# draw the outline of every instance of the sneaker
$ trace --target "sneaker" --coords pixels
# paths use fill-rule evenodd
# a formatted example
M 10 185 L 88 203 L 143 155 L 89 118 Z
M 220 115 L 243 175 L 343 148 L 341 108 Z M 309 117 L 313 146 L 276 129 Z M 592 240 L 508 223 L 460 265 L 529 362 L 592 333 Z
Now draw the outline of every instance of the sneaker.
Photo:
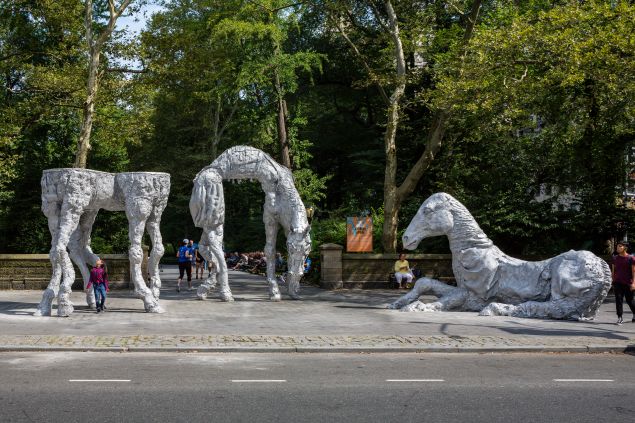
M 100 313 L 101 311 L 101 309 L 99 308 L 97 308 L 96 313 Z
M 619 317 L 616 323 L 616 325 L 622 325 L 623 323 L 623 318 L 621 317 Z

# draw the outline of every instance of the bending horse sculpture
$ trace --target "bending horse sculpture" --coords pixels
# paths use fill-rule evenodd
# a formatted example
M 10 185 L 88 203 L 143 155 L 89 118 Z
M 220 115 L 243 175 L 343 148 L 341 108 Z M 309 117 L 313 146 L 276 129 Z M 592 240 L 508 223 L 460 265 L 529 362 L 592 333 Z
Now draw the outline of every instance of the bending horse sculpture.
M 267 277 L 271 301 L 280 301 L 281 297 L 275 276 L 275 264 L 276 242 L 279 225 L 283 227 L 287 240 L 289 280 L 288 293 L 292 299 L 298 299 L 299 282 L 303 274 L 304 261 L 311 249 L 310 229 L 305 208 L 295 187 L 291 172 L 261 150 L 246 146 L 236 146 L 225 151 L 210 165 L 201 170 L 194 180 L 194 186 L 190 202 L 190 209 L 195 226 L 203 228 L 203 235 L 199 245 L 199 250 L 206 260 L 211 260 L 215 263 L 220 284 L 220 293 L 222 301 L 234 301 L 228 284 L 227 271 L 222 250 L 224 211 L 222 180 L 235 179 L 255 179 L 259 181 L 265 194 L 263 220 L 265 224 L 266 236 L 265 254 L 267 263 Z M 216 285 L 216 274 L 206 280 L 197 290 L 197 294 L 200 299 L 206 299 L 208 292 Z
M 164 251 L 160 230 L 161 215 L 166 206 L 170 188 L 170 175 L 165 173 L 145 172 L 132 172 L 115 174 L 85 169 L 64 168 L 45 170 L 41 179 L 42 193 L 42 211 L 47 217 L 52 239 L 50 258 L 53 270 L 52 277 L 35 314 L 50 316 L 54 297 L 58 297 L 58 316 L 69 316 L 73 311 L 70 294 L 75 275 L 71 260 L 76 263 L 82 273 L 85 289 L 88 282 L 89 274 L 87 263 L 94 265 L 97 257 L 90 248 L 90 236 L 92 227 L 99 209 L 114 211 L 125 211 L 129 222 L 131 280 L 134 284 L 136 293 L 143 301 L 146 312 L 163 313 L 158 300 L 161 283 L 158 266 Z M 142 254 L 141 242 L 145 227 L 149 231 L 152 243 L 152 249 L 149 259 L 150 290 L 145 284 L 141 270 Z M 95 306 L 94 293 L 88 292 L 87 299 L 89 305 Z
M 414 249 L 424 237 L 444 235 L 448 237 L 452 254 L 452 266 L 458 287 L 453 287 L 439 281 L 427 278 L 419 279 L 412 290 L 388 307 L 405 311 L 436 311 L 447 310 L 480 311 L 480 315 L 502 315 L 520 317 L 584 320 L 592 320 L 611 286 L 611 275 L 607 263 L 588 251 L 570 251 L 544 261 L 528 262 L 510 257 L 499 250 L 485 234 L 465 207 L 450 195 L 443 193 L 437 193 L 428 198 L 421 206 L 403 236 L 404 248 Z M 428 291 L 439 297 L 436 302 L 425 304 L 417 299 Z

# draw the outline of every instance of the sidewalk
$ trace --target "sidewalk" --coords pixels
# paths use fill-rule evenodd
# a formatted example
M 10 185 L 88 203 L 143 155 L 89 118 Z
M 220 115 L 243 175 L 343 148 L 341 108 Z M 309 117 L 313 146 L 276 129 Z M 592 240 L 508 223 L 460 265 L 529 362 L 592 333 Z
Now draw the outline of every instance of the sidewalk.
M 0 291 L 0 351 L 109 351 L 252 352 L 441 352 L 621 352 L 635 349 L 635 323 L 631 323 L 631 312 L 625 312 L 624 326 L 616 326 L 613 297 L 603 304 L 595 322 L 579 322 L 499 317 L 482 317 L 469 312 L 406 313 L 384 308 L 406 291 L 397 290 L 349 290 L 327 291 L 311 286 L 301 286 L 302 301 L 294 301 L 284 294 L 281 302 L 269 302 L 266 280 L 262 277 L 230 270 L 230 285 L 236 301 L 232 303 L 222 303 L 214 292 L 206 302 L 196 299 L 195 291 L 187 291 L 187 283 L 179 294 L 175 291 L 176 268 L 166 265 L 161 275 L 163 283 L 161 302 L 167 313 L 158 315 L 145 313 L 142 302 L 127 291 L 110 292 L 107 302 L 108 312 L 98 314 L 86 307 L 82 291 L 71 294 L 76 311 L 67 318 L 52 317 L 34 317 L 33 313 L 41 298 L 42 291 Z

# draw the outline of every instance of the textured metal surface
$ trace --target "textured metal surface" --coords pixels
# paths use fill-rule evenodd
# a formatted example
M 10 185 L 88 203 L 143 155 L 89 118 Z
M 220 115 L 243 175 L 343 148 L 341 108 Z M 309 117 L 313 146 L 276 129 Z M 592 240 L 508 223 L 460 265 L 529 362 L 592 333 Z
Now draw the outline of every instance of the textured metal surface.
M 457 288 L 429 278 L 419 279 L 411 291 L 393 303 L 390 308 L 406 311 L 431 311 L 452 310 L 479 311 L 483 316 L 500 315 L 523 317 L 586 320 L 594 318 L 611 285 L 610 271 L 606 262 L 588 251 L 569 251 L 550 259 L 537 262 L 529 262 L 513 258 L 505 254 L 486 236 L 467 209 L 449 194 L 438 193 L 431 196 L 423 203 L 403 235 L 403 246 L 413 250 L 423 238 L 444 235 L 448 237 L 452 254 L 452 267 L 457 283 Z M 434 303 L 423 303 L 418 300 L 423 293 L 432 293 L 439 298 Z
M 159 227 L 162 213 L 166 206 L 170 188 L 170 176 L 164 173 L 142 172 L 132 172 L 115 174 L 85 169 L 64 168 L 45 170 L 41 179 L 42 195 L 42 210 L 48 219 L 49 229 L 52 235 L 50 258 L 53 270 L 51 279 L 35 314 L 41 316 L 50 316 L 53 299 L 58 298 L 58 316 L 67 316 L 73 313 L 73 306 L 69 296 L 75 275 L 71 260 L 77 265 L 82 274 L 85 290 L 90 273 L 87 265 L 94 265 L 98 257 L 90 248 L 91 230 L 99 209 L 114 211 L 125 211 L 129 222 L 129 233 L 130 245 L 129 252 L 131 279 L 135 287 L 135 292 L 143 301 L 146 312 L 163 313 L 158 300 L 161 283 L 158 266 L 164 251 Z M 143 255 L 141 241 L 146 228 L 153 243 L 148 265 L 150 289 L 145 283 L 141 269 Z M 94 307 L 95 301 L 92 290 L 87 290 L 87 305 Z
M 305 208 L 295 187 L 292 175 L 289 169 L 279 164 L 263 151 L 249 146 L 236 146 L 225 151 L 210 165 L 201 170 L 194 180 L 194 186 L 190 202 L 190 209 L 195 225 L 204 229 L 198 249 L 206 259 L 215 262 L 216 272 L 197 289 L 197 296 L 203 300 L 218 281 L 220 285 L 220 296 L 223 301 L 232 301 L 233 297 L 228 283 L 227 270 L 222 249 L 224 214 L 225 213 L 222 180 L 254 179 L 259 181 L 265 195 L 263 218 L 266 234 L 266 243 L 264 251 L 267 262 L 267 278 L 271 301 L 279 301 L 281 297 L 275 274 L 276 236 L 281 225 L 287 238 L 288 263 L 288 293 L 292 299 L 298 299 L 299 282 L 303 274 L 304 261 L 311 249 L 310 229 Z

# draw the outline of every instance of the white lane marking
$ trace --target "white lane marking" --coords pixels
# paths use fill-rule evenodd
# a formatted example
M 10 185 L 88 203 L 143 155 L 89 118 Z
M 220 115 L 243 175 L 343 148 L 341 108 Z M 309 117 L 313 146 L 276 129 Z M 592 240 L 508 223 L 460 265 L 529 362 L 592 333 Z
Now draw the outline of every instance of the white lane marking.
M 252 380 L 231 380 L 231 382 L 236 383 L 280 383 L 287 382 L 286 380 L 282 380 L 264 379 L 256 380 L 250 379 Z
M 612 379 L 553 379 L 553 381 L 558 382 L 614 382 L 614 380 Z
M 70 379 L 69 382 L 129 382 L 132 380 L 126 379 Z
M 386 379 L 386 382 L 443 382 L 446 380 L 442 379 Z

